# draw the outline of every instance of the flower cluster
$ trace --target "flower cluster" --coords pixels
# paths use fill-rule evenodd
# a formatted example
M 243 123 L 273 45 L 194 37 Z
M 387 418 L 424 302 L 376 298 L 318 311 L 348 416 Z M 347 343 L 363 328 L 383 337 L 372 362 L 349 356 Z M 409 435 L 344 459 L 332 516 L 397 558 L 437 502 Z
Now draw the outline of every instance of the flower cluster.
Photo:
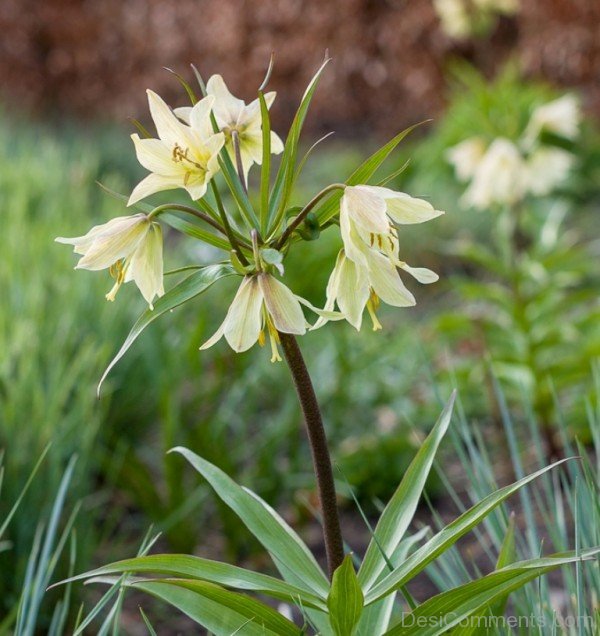
M 443 214 L 426 201 L 384 187 L 362 184 L 332 184 L 315 196 L 304 208 L 291 208 L 287 202 L 293 180 L 288 177 L 298 172 L 295 163 L 298 130 L 291 131 L 286 146 L 270 128 L 269 111 L 277 95 L 259 91 L 259 98 L 248 104 L 231 94 L 221 76 L 215 75 L 202 85 L 203 97 L 188 107 L 171 109 L 155 92 L 148 91 L 149 108 L 158 136 L 152 139 L 142 126 L 132 138 L 139 163 L 150 172 L 132 191 L 127 205 L 139 207 L 141 200 L 164 190 L 184 189 L 196 207 L 179 204 L 160 205 L 147 212 L 116 218 L 78 238 L 57 238 L 59 242 L 73 245 L 76 253 L 82 255 L 76 268 L 94 270 L 108 269 L 116 281 L 107 298 L 112 301 L 123 282 L 134 281 L 151 308 L 164 293 L 161 215 L 168 210 L 191 215 L 217 232 L 191 233 L 209 240 L 229 253 L 230 271 L 243 277 L 222 325 L 201 348 L 209 348 L 223 336 L 236 352 L 270 341 L 273 361 L 281 359 L 278 351 L 279 333 L 303 335 L 308 328 L 317 328 L 332 320 L 344 319 L 360 330 L 365 308 L 371 316 L 374 329 L 382 328 L 375 314 L 380 301 L 399 307 L 414 306 L 415 298 L 402 281 L 398 270 L 405 271 L 421 283 L 435 282 L 437 275 L 429 269 L 412 267 L 401 260 L 397 226 L 425 222 Z M 320 227 L 339 226 L 342 246 L 327 286 L 325 307 L 320 309 L 293 293 L 277 276 L 283 274 L 283 261 L 293 243 L 305 237 L 306 225 L 310 219 Z M 254 203 L 247 185 L 253 165 L 261 166 L 260 208 Z M 270 189 L 269 172 L 271 155 L 284 154 L 275 183 Z M 228 211 L 218 189 L 226 184 L 238 209 Z M 312 327 L 304 316 L 303 305 L 318 317 Z M 326 202 L 330 204 L 327 219 L 324 212 Z M 303 103 L 313 94 L 307 89 Z
M 465 206 L 481 209 L 487 209 L 495 205 L 513 205 L 528 195 L 541 196 L 549 193 L 564 182 L 569 175 L 575 162 L 575 156 L 562 146 L 576 139 L 579 131 L 580 117 L 578 100 L 572 95 L 565 96 L 535 108 L 520 138 L 515 142 L 503 137 L 496 138 L 488 146 L 482 137 L 472 137 L 449 149 L 447 159 L 453 166 L 458 179 L 469 184 L 461 200 Z

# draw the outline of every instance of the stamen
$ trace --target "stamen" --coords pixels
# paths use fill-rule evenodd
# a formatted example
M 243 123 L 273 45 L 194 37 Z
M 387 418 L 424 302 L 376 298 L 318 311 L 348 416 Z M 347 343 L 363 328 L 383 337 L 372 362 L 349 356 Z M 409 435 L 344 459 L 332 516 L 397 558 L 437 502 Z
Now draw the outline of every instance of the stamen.
M 269 338 L 272 351 L 272 355 L 271 359 L 271 363 L 283 361 L 279 353 L 277 345 L 281 342 L 277 330 L 273 324 L 270 316 L 265 309 L 266 318 L 266 322 L 269 334 Z
M 373 324 L 373 331 L 381 330 L 382 326 L 378 319 L 376 315 L 376 311 L 378 308 L 380 303 L 380 299 L 372 289 L 371 292 L 370 297 L 367 303 L 367 309 Z

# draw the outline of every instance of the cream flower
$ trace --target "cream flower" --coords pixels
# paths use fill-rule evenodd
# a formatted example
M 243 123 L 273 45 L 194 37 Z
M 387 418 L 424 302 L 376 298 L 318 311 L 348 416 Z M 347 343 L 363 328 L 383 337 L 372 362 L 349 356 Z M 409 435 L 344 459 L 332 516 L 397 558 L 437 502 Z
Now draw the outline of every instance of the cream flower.
M 327 286 L 325 312 L 333 312 L 336 302 L 345 319 L 359 331 L 361 327 L 363 314 L 366 306 L 372 320 L 374 331 L 382 328 L 375 314 L 381 300 L 390 305 L 398 307 L 407 307 L 416 305 L 415 297 L 404 285 L 396 269 L 386 257 L 375 251 L 367 252 L 367 267 L 356 263 L 348 258 L 342 249 L 338 255 L 334 269 L 331 274 Z M 313 328 L 318 328 L 327 322 L 327 317 L 321 317 Z M 429 282 L 437 281 L 437 276 L 431 272 L 432 276 Z
M 153 298 L 164 295 L 163 280 L 162 234 L 160 226 L 151 220 L 144 213 L 130 216 L 118 217 L 105 224 L 93 227 L 85 236 L 70 238 L 59 237 L 54 240 L 60 243 L 73 245 L 75 253 L 82 255 L 75 268 L 96 271 L 108 268 L 117 282 L 106 296 L 108 300 L 113 301 L 122 283 L 133 280 L 152 309 Z
M 234 163 L 235 155 L 232 136 L 233 131 L 237 131 L 239 139 L 242 164 L 246 180 L 251 166 L 255 163 L 260 165 L 262 161 L 262 123 L 259 99 L 255 100 L 248 105 L 242 100 L 232 95 L 220 75 L 214 75 L 209 78 L 206 87 L 207 95 L 214 98 L 213 112 L 219 129 L 225 134 L 226 141 L 225 145 Z M 192 109 L 187 107 L 175 109 L 175 114 L 195 129 L 195 125 L 191 118 Z M 283 144 L 281 140 L 275 133 L 271 131 L 271 153 L 276 154 L 283 152 Z M 275 92 L 265 93 L 265 101 L 269 109 L 276 96 Z
M 473 177 L 486 151 L 486 146 L 484 141 L 479 137 L 472 137 L 448 149 L 446 153 L 446 157 L 449 163 L 453 166 L 457 178 L 461 181 L 468 181 Z
M 527 182 L 529 191 L 535 195 L 546 195 L 565 181 L 571 171 L 575 162 L 575 158 L 573 154 L 561 149 L 547 146 L 541 146 L 532 152 L 527 161 Z
M 519 150 L 514 143 L 504 138 L 496 138 L 487 150 L 475 172 L 471 183 L 462 198 L 463 204 L 484 210 L 495 204 L 510 204 L 519 200 L 523 197 L 527 185 L 525 163 Z
M 532 144 L 540 134 L 541 132 L 546 131 L 571 140 L 576 138 L 578 134 L 581 116 L 579 102 L 577 98 L 571 94 L 567 94 L 557 99 L 540 106 L 535 109 L 532 114 L 525 133 L 525 139 L 528 144 Z
M 473 26 L 466 6 L 464 0 L 434 0 L 434 5 L 441 23 L 442 28 L 446 34 L 453 38 L 460 39 L 468 37 L 473 32 Z
M 346 187 L 340 203 L 340 228 L 346 256 L 357 264 L 368 269 L 372 252 L 379 252 L 386 255 L 392 265 L 404 269 L 419 279 L 420 275 L 428 277 L 427 270 L 415 270 L 399 260 L 397 232 L 392 222 L 400 224 L 413 224 L 427 221 L 442 215 L 442 211 L 435 210 L 429 202 L 412 197 L 407 194 L 376 186 L 360 185 Z
M 307 305 L 307 302 L 293 294 L 290 289 L 270 274 L 260 273 L 244 278 L 222 324 L 214 335 L 199 348 L 203 350 L 209 348 L 224 336 L 233 350 L 237 352 L 246 351 L 258 341 L 262 346 L 265 342 L 264 330 L 266 325 L 272 349 L 272 362 L 281 360 L 277 346 L 279 342 L 278 332 L 301 335 L 306 332 L 307 323 L 301 307 L 301 302 Z
M 156 127 L 159 139 L 142 139 L 136 134 L 131 136 L 134 143 L 139 162 L 152 173 L 136 186 L 131 195 L 128 206 L 156 192 L 177 188 L 185 188 L 194 201 L 201 198 L 206 192 L 208 182 L 218 170 L 218 154 L 226 140 L 222 132 L 214 135 L 210 121 L 210 112 L 214 101 L 214 97 L 206 97 L 190 109 L 189 118 L 191 126 L 182 123 L 173 113 L 164 101 L 156 93 L 147 90 L 150 110 Z

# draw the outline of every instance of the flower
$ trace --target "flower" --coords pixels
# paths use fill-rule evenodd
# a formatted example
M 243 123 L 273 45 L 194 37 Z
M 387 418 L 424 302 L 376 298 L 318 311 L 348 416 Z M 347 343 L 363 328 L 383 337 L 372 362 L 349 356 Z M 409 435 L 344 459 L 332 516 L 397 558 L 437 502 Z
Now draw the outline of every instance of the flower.
M 485 153 L 486 148 L 485 143 L 480 137 L 472 137 L 448 149 L 446 153 L 446 157 L 448 161 L 454 168 L 457 178 L 461 181 L 468 181 L 473 177 Z
M 450 37 L 458 39 L 465 38 L 472 34 L 473 28 L 472 23 L 467 8 L 462 0 L 434 0 L 434 5 L 443 29 Z
M 511 204 L 521 199 L 525 193 L 526 187 L 526 172 L 524 160 L 517 146 L 506 138 L 496 138 L 488 148 L 475 171 L 472 181 L 462 198 L 463 204 L 484 210 L 494 204 Z
M 344 318 L 358 330 L 360 330 L 365 306 L 369 312 L 375 331 L 382 328 L 376 316 L 376 311 L 380 299 L 390 305 L 400 307 L 407 307 L 416 305 L 415 298 L 404 285 L 395 267 L 382 255 L 375 251 L 369 251 L 367 259 L 368 266 L 356 263 L 348 258 L 342 248 L 339 253 L 327 285 L 325 312 L 331 312 L 337 304 Z M 318 328 L 328 321 L 322 316 L 313 327 Z M 437 280 L 437 275 L 432 276 L 430 282 Z
M 409 267 L 398 259 L 398 245 L 397 232 L 391 221 L 401 224 L 411 224 L 425 222 L 443 214 L 442 211 L 435 210 L 429 202 L 412 197 L 407 194 L 378 186 L 359 185 L 345 187 L 340 206 L 340 227 L 346 255 L 351 260 L 368 269 L 371 250 L 385 254 L 392 264 L 413 273 Z
M 151 173 L 135 187 L 128 201 L 128 206 L 156 192 L 182 187 L 187 190 L 194 201 L 205 195 L 208 183 L 218 170 L 218 154 L 226 140 L 223 133 L 214 133 L 210 121 L 210 112 L 215 98 L 209 96 L 198 102 L 190 111 L 189 116 L 191 127 L 181 122 L 162 99 L 156 93 L 147 90 L 150 110 L 160 139 L 142 139 L 136 134 L 131 136 L 134 143 L 139 162 Z
M 301 302 L 307 305 L 307 301 L 298 297 L 287 287 L 270 274 L 259 273 L 244 278 L 230 306 L 225 319 L 215 334 L 199 348 L 203 350 L 213 346 L 223 335 L 234 351 L 241 352 L 246 351 L 258 341 L 263 346 L 265 341 L 264 329 L 266 324 L 272 349 L 272 362 L 281 360 L 277 346 L 279 339 L 278 331 L 291 334 L 302 335 L 306 332 L 307 323 L 301 308 Z
M 534 110 L 531 116 L 524 135 L 526 142 L 530 145 L 534 143 L 536 139 L 542 132 L 546 131 L 567 139 L 572 140 L 576 138 L 579 132 L 580 116 L 579 100 L 573 94 L 568 94 L 538 107 Z
M 215 99 L 212 109 L 219 129 L 225 134 L 225 145 L 233 161 L 235 162 L 235 151 L 233 143 L 232 133 L 236 131 L 238 135 L 241 159 L 246 181 L 250 167 L 255 163 L 261 165 L 263 148 L 262 131 L 262 122 L 259 99 L 255 100 L 248 105 L 242 100 L 233 96 L 228 89 L 221 75 L 214 75 L 209 78 L 206 87 L 207 95 Z M 192 108 L 187 107 L 175 109 L 175 114 L 194 128 L 195 124 L 191 119 Z M 283 144 L 281 140 L 275 133 L 271 131 L 271 153 L 276 154 L 283 152 Z M 276 96 L 276 92 L 269 92 L 264 97 L 269 109 Z
M 106 296 L 107 300 L 113 301 L 122 283 L 133 280 L 152 310 L 152 302 L 155 296 L 164 295 L 163 280 L 162 234 L 160 226 L 143 213 L 130 216 L 118 217 L 104 224 L 94 227 L 84 236 L 72 238 L 59 237 L 54 240 L 60 243 L 73 245 L 75 253 L 82 255 L 75 268 L 96 271 L 109 268 L 111 274 L 116 280 L 115 285 Z
M 533 151 L 528 158 L 526 166 L 527 170 L 527 182 L 529 191 L 535 195 L 544 195 L 549 193 L 557 186 L 564 182 L 568 176 L 575 162 L 575 156 L 567 151 L 557 148 L 546 146 L 542 146 Z

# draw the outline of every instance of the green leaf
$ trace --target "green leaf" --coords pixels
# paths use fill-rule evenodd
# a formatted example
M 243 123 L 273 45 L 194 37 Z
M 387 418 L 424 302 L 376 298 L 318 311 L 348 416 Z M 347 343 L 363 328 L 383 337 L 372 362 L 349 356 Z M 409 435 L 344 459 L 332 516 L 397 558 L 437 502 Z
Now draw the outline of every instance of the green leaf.
M 516 482 L 498 490 L 483 499 L 435 535 L 420 548 L 410 555 L 405 562 L 384 578 L 366 593 L 365 605 L 369 605 L 395 591 L 419 573 L 432 561 L 448 549 L 510 496 L 535 479 L 552 469 L 569 460 L 568 458 L 552 464 Z
M 326 59 L 312 78 L 304 94 L 291 126 L 285 143 L 281 161 L 276 177 L 269 203 L 269 233 L 276 231 L 282 219 L 286 209 L 294 180 L 299 139 L 308 110 L 319 80 L 330 59 Z
M 233 274 L 233 269 L 228 265 L 212 265 L 203 268 L 190 275 L 171 289 L 166 294 L 155 301 L 153 309 L 146 309 L 132 328 L 123 344 L 104 372 L 98 386 L 98 394 L 104 381 L 111 370 L 124 355 L 146 327 L 163 314 L 179 306 L 205 291 L 219 279 Z
M 173 228 L 194 238 L 199 239 L 206 243 L 223 250 L 229 252 L 231 248 L 229 241 L 204 229 L 196 224 L 185 220 L 176 214 L 170 212 L 161 214 L 161 219 Z
M 404 616 L 402 621 L 387 632 L 385 636 L 437 636 L 472 616 L 481 609 L 502 598 L 536 578 L 560 567 L 581 560 L 575 553 L 562 553 L 543 558 L 519 562 L 448 591 L 435 596 L 425 602 L 410 614 Z M 582 558 L 590 558 L 599 552 L 600 548 L 595 548 L 582 553 Z
M 261 115 L 262 135 L 262 141 L 263 145 L 262 152 L 261 177 L 260 194 L 260 230 L 263 237 L 266 233 L 268 228 L 269 204 L 270 172 L 271 152 L 271 131 L 269 110 L 265 100 L 263 91 L 259 91 L 258 95 Z
M 137 581 L 128 584 L 129 587 L 145 591 L 177 608 L 217 636 L 230 636 L 235 633 L 251 636 L 301 636 L 301 630 L 275 610 L 256 600 L 213 584 L 201 581 L 193 581 L 161 579 L 157 580 Z
M 396 598 L 396 594 L 392 593 L 383 599 L 366 607 L 365 607 L 357 628 L 357 636 L 372 636 L 375 634 L 383 634 L 388 628 L 392 613 L 393 608 Z
M 166 577 L 179 577 L 183 579 L 196 579 L 206 581 L 226 587 L 260 593 L 282 600 L 294 602 L 301 601 L 303 605 L 323 610 L 326 608 L 324 601 L 315 595 L 278 579 L 229 564 L 194 556 L 174 554 L 158 554 L 123 560 L 77 575 L 61 583 L 114 574 L 128 573 L 139 574 L 154 574 Z
M 471 615 L 472 620 L 456 627 L 452 632 L 452 636 L 472 636 L 477 634 L 479 630 L 479 623 L 485 624 L 483 617 L 502 617 L 505 612 L 509 597 L 509 593 L 495 601 L 492 606 L 486 606 Z M 502 544 L 495 570 L 499 570 L 513 563 L 516 557 L 515 530 L 515 526 L 514 515 L 511 515 L 507 531 Z M 473 620 L 478 617 L 482 620 Z M 492 625 L 492 620 L 488 622 Z
M 269 505 L 263 501 L 254 493 L 238 485 L 217 467 L 185 448 L 177 447 L 170 452 L 179 452 L 209 483 L 224 503 L 233 510 L 270 554 L 285 580 L 307 591 L 325 599 L 329 589 L 329 583 L 325 575 L 308 549 L 298 536 Z
M 327 600 L 327 604 L 330 614 L 330 621 L 335 634 L 339 636 L 352 636 L 363 612 L 364 597 L 354 568 L 351 555 L 346 555 L 342 564 L 334 572 L 330 591 Z
M 375 583 L 401 541 L 415 513 L 439 446 L 448 428 L 451 419 L 456 393 L 454 391 L 437 422 L 408 468 L 399 486 L 381 516 L 358 573 L 358 578 L 363 589 L 367 592 Z
M 374 153 L 357 168 L 344 182 L 348 185 L 355 185 L 366 184 L 372 176 L 389 155 L 405 137 L 423 122 L 421 122 L 402 131 L 381 148 Z M 344 192 L 340 191 L 329 197 L 330 198 L 315 210 L 315 212 L 322 226 L 337 214 L 339 206 L 339 202 Z

